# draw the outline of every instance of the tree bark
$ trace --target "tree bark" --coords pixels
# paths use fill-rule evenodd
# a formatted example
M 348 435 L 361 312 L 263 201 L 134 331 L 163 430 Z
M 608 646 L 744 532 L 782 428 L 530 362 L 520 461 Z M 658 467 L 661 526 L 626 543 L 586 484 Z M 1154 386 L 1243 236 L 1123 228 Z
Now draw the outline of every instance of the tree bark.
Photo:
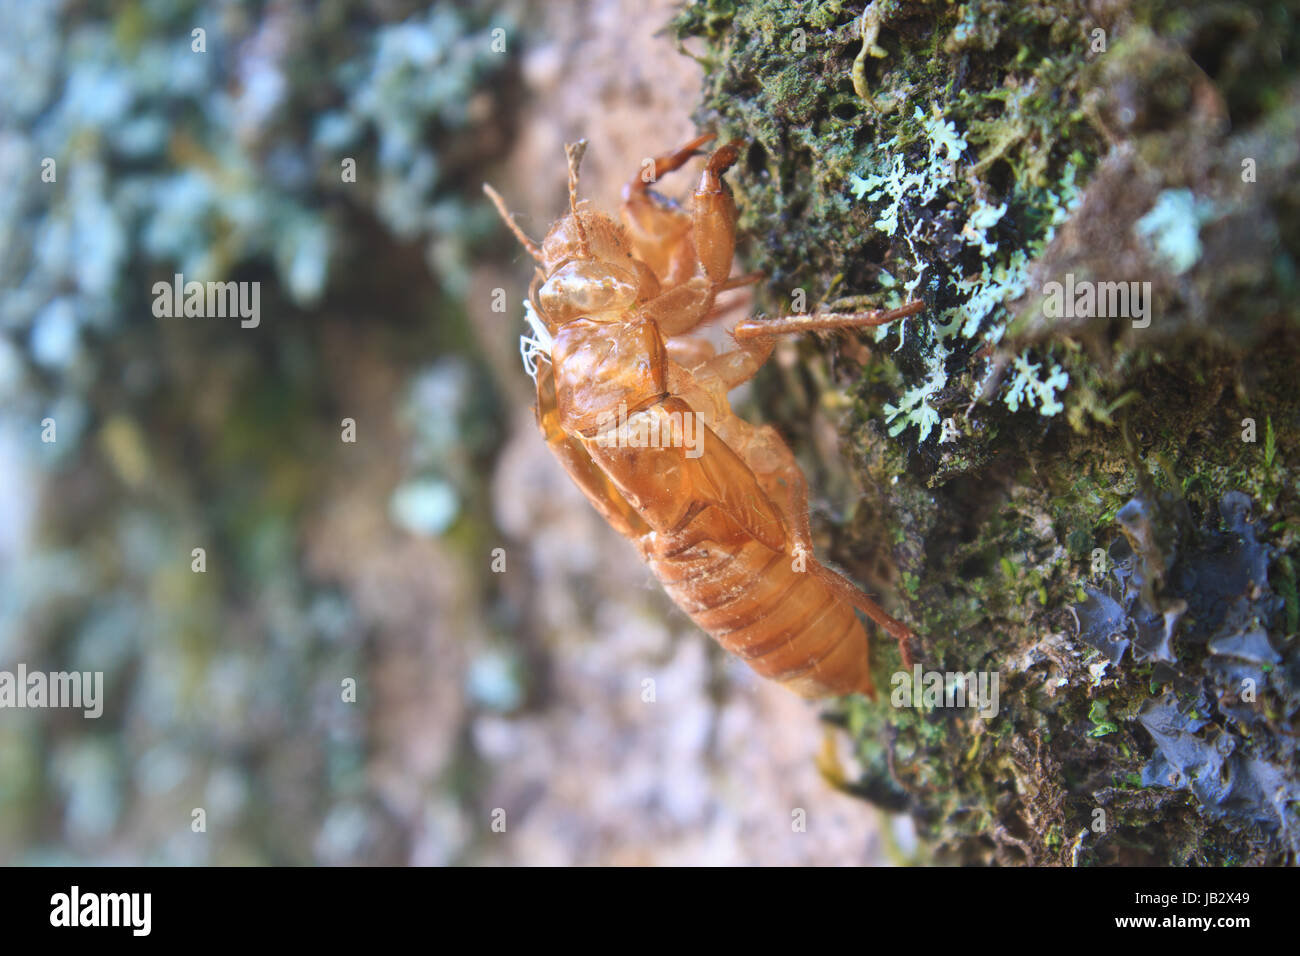
M 757 401 L 809 463 L 831 556 L 862 582 L 893 597 L 893 610 L 921 634 L 921 686 L 937 671 L 950 692 L 997 678 L 997 708 L 915 696 L 889 640 L 875 641 L 877 702 L 845 698 L 827 712 L 854 740 L 858 766 L 846 769 L 846 787 L 877 804 L 912 814 L 936 859 L 949 862 L 1230 864 L 1292 862 L 1300 845 L 1297 767 L 1297 509 L 1296 264 L 1300 248 L 1300 87 L 1295 60 L 1300 22 L 1280 4 L 1204 4 L 881 0 L 867 7 L 708 0 L 685 9 L 674 22 L 679 40 L 707 68 L 699 124 L 747 144 L 734 175 L 750 267 L 768 272 L 769 313 L 838 306 L 889 307 L 920 296 L 928 311 L 871 336 L 803 341 L 758 380 Z M 852 504 L 828 515 L 825 506 L 847 490 Z M 844 444 L 824 441 L 827 421 L 840 426 Z

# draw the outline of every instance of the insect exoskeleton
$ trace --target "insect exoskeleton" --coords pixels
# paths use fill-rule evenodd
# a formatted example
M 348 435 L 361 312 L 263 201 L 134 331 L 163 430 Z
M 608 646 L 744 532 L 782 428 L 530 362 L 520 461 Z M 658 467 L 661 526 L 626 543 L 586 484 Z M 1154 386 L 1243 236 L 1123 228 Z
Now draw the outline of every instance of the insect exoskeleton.
M 921 301 L 888 311 L 802 315 L 739 323 L 732 331 L 735 347 L 720 354 L 693 332 L 724 313 L 715 304 L 718 294 L 758 280 L 760 273 L 731 278 L 737 211 L 724 175 L 739 157 L 740 142 L 729 143 L 709 153 L 688 211 L 660 197 L 646 184 L 684 166 L 713 135 L 705 134 L 654 160 L 653 176 L 635 175 L 624 189 L 619 222 L 578 199 L 578 172 L 586 141 L 568 146 L 569 212 L 552 226 L 539 247 L 513 222 L 500 195 L 485 183 L 485 191 L 515 236 L 538 264 L 525 312 L 532 333 L 521 342 L 525 366 L 536 380 L 538 425 L 550 448 L 582 491 L 613 528 L 633 542 L 673 599 L 698 625 L 757 672 L 808 698 L 860 692 L 874 696 L 867 636 L 855 608 L 871 618 L 896 640 L 910 668 L 913 633 L 843 576 L 813 556 L 806 481 L 789 448 L 773 428 L 753 426 L 732 413 L 727 392 L 753 376 L 771 354 L 776 335 L 810 330 L 878 326 L 921 311 Z

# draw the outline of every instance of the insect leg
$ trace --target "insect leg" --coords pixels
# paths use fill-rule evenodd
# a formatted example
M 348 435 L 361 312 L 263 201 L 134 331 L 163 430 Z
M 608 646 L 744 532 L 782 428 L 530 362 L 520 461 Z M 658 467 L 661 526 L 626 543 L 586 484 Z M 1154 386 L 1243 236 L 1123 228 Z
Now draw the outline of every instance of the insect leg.
M 631 202 L 650 201 L 647 195 L 647 186 L 668 173 L 679 169 L 695 156 L 700 146 L 714 138 L 713 133 L 703 133 L 674 151 L 655 157 L 652 164 L 652 174 L 647 178 L 645 164 L 624 187 L 623 198 L 625 203 Z
M 728 279 L 716 287 L 715 292 L 721 292 L 728 291 L 748 285 L 757 283 L 767 276 L 763 271 L 756 271 Z
M 760 341 L 738 343 L 737 348 L 719 355 L 705 363 L 703 373 L 714 377 L 721 382 L 725 391 L 730 391 L 753 377 L 771 355 L 775 344 L 771 337 Z
M 663 336 L 670 338 L 687 332 L 697 326 L 712 309 L 714 302 L 714 291 L 711 283 L 705 277 L 696 277 L 670 288 L 639 306 L 641 315 L 654 321 Z
M 904 666 L 910 669 L 913 663 L 911 646 L 916 637 L 913 631 L 903 623 L 892 617 L 871 598 L 859 589 L 853 582 L 816 561 L 808 563 L 809 572 L 817 574 L 831 589 L 836 591 L 846 600 L 878 624 L 897 642 Z
M 796 546 L 801 547 L 810 558 L 813 550 L 811 535 L 807 481 L 792 452 L 778 432 L 772 426 L 761 426 L 751 432 L 743 448 L 737 450 L 755 472 L 761 485 L 782 512 L 792 533 Z
M 690 241 L 691 220 L 687 212 L 676 203 L 652 191 L 651 187 L 662 176 L 682 167 L 712 135 L 705 133 L 675 151 L 647 161 L 623 188 L 620 214 L 635 255 L 649 267 L 666 287 L 677 286 L 696 273 L 696 257 Z
M 739 158 L 741 142 L 733 141 L 715 150 L 709 157 L 694 194 L 692 208 L 693 239 L 699 262 L 710 279 L 717 285 L 725 283 L 731 270 L 735 246 L 736 207 L 729 187 L 721 177 Z
M 739 323 L 733 331 L 734 337 L 739 341 L 758 339 L 783 334 L 850 328 L 876 327 L 916 314 L 924 310 L 924 302 L 916 300 L 896 309 L 853 313 L 823 313 L 790 315 L 770 320 L 752 319 Z
M 715 356 L 716 352 L 712 343 L 705 339 L 694 337 L 675 337 L 667 340 L 665 344 L 669 358 L 683 368 L 689 370 L 697 367 Z
M 744 302 L 727 305 L 716 305 L 715 298 L 717 292 L 731 290 L 757 281 L 763 277 L 763 273 L 753 273 L 729 280 L 720 286 L 715 286 L 705 277 L 697 276 L 664 291 L 640 306 L 641 313 L 654 321 L 664 336 L 670 338 L 688 333 L 700 326 L 717 319 L 736 309 L 745 306 Z

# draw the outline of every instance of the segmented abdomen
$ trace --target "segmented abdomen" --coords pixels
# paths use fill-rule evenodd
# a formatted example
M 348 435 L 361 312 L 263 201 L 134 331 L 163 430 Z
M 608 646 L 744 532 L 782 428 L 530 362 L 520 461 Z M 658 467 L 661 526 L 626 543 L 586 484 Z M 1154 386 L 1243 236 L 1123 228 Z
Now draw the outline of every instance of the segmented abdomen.
M 741 529 L 717 507 L 705 507 L 672 534 L 651 535 L 646 542 L 650 565 L 676 603 L 728 651 L 743 659 L 759 675 L 782 683 L 802 696 L 811 698 L 871 691 L 867 637 L 851 606 L 833 592 L 816 573 L 814 557 L 806 555 L 804 570 L 795 570 L 793 555 L 770 550 Z

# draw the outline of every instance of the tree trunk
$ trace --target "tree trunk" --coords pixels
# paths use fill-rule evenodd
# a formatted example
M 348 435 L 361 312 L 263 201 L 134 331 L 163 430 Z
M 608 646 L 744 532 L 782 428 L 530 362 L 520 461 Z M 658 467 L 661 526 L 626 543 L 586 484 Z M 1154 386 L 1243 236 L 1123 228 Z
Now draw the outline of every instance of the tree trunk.
M 733 180 L 751 246 L 745 266 L 768 271 L 769 312 L 889 306 L 922 297 L 925 313 L 879 332 L 868 356 L 856 337 L 800 342 L 758 380 L 758 403 L 807 460 L 825 512 L 838 469 L 850 468 L 856 502 L 829 516 L 831 558 L 884 594 L 921 637 L 918 683 L 886 638 L 873 651 L 880 701 L 838 700 L 827 715 L 852 735 L 859 766 L 844 769 L 847 788 L 882 806 L 910 811 L 940 861 L 958 862 L 1230 864 L 1291 862 L 1298 848 L 1296 527 L 1296 265 L 1300 242 L 1298 20 L 1280 4 L 1016 2 L 873 2 L 868 8 L 713 0 L 686 8 L 674 22 L 679 38 L 707 69 L 700 125 L 746 143 Z M 848 437 L 839 450 L 822 440 L 829 421 Z

